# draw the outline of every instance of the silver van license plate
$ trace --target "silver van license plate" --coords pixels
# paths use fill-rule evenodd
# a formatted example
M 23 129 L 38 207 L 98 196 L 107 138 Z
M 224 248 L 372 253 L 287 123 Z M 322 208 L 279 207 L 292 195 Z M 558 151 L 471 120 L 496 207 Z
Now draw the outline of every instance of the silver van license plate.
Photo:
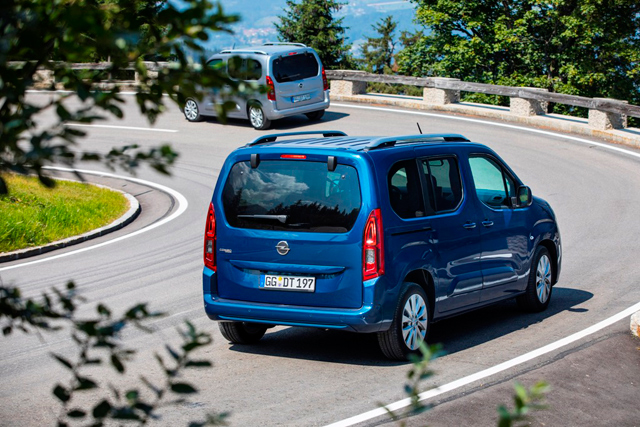
M 292 102 L 294 103 L 303 101 L 311 99 L 311 94 L 302 94 L 304 95 L 300 95 L 294 96 L 292 98 Z
M 315 277 L 282 276 L 276 275 L 261 275 L 259 289 L 272 290 L 292 291 L 307 292 L 315 292 Z

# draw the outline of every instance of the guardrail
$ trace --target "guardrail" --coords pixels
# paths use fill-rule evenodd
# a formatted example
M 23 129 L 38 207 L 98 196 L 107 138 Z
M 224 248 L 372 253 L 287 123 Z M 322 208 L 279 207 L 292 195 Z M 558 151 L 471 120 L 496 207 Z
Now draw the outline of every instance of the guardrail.
M 332 82 L 332 94 L 351 96 L 366 93 L 366 83 L 372 82 L 409 85 L 423 87 L 423 102 L 432 105 L 442 105 L 460 103 L 460 91 L 506 96 L 510 98 L 510 109 L 513 114 L 521 116 L 533 116 L 547 114 L 549 102 L 585 108 L 589 109 L 589 126 L 595 129 L 605 130 L 627 128 L 627 116 L 640 117 L 640 106 L 631 105 L 626 101 L 604 98 L 591 98 L 548 92 L 548 89 L 502 86 L 462 81 L 458 79 L 431 77 L 415 77 L 391 75 L 382 75 L 350 70 L 330 70 L 325 73 Z
M 522 87 L 503 86 L 461 81 L 460 79 L 432 77 L 417 77 L 373 74 L 360 71 L 344 70 L 327 70 L 326 74 L 331 83 L 331 90 L 333 95 L 352 96 L 365 94 L 367 83 L 372 82 L 418 86 L 424 88 L 422 102 L 428 105 L 443 105 L 460 103 L 460 91 L 506 96 L 510 98 L 510 111 L 516 116 L 534 116 L 547 114 L 549 102 L 587 108 L 589 112 L 589 127 L 601 130 L 622 129 L 627 127 L 627 116 L 640 118 L 640 106 L 631 105 L 626 101 L 604 98 L 591 98 L 550 92 L 546 89 Z M 110 63 L 76 63 L 69 66 L 74 70 L 109 70 Z M 42 86 L 50 85 L 53 81 L 53 71 L 43 69 L 38 71 L 35 82 Z M 146 67 L 152 75 L 170 66 L 168 62 L 145 62 Z M 114 83 L 125 85 L 139 85 L 139 74 L 135 72 L 132 80 Z M 124 70 L 135 71 L 133 65 Z M 16 67 L 21 63 L 11 63 Z

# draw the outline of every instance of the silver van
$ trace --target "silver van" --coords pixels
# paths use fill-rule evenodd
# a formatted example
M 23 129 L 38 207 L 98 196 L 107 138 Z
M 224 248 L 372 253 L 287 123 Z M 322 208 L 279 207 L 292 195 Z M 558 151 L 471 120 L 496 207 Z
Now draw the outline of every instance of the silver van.
M 319 120 L 330 105 L 328 81 L 320 59 L 314 49 L 298 43 L 267 43 L 261 46 L 256 46 L 240 49 L 225 50 L 212 56 L 207 62 L 207 66 L 220 67 L 233 79 L 256 83 L 267 87 L 267 92 L 248 99 L 234 98 L 235 108 L 227 113 L 229 118 L 249 119 L 254 128 L 260 130 L 269 128 L 272 120 L 304 113 L 311 120 Z M 205 116 L 217 116 L 216 105 L 224 102 L 219 90 L 208 94 L 200 101 L 189 97 L 185 103 L 183 112 L 187 121 L 199 121 Z

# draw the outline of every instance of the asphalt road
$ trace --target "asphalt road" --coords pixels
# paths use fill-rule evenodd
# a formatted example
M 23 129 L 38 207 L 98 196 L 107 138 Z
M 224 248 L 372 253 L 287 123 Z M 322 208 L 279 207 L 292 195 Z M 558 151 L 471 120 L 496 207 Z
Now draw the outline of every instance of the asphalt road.
M 206 412 L 230 412 L 231 425 L 304 426 L 329 424 L 404 398 L 403 386 L 409 364 L 386 361 L 378 348 L 376 336 L 283 327 L 270 330 L 258 346 L 229 345 L 204 314 L 201 298 L 202 236 L 209 201 L 223 161 L 232 150 L 260 135 L 246 122 L 236 120 L 225 126 L 214 120 L 188 124 L 174 106 L 154 126 L 175 133 L 113 128 L 85 128 L 89 136 L 81 143 L 84 149 L 106 151 L 113 146 L 132 144 L 150 146 L 169 141 L 181 155 L 170 178 L 143 168 L 136 177 L 167 186 L 185 195 L 189 208 L 175 220 L 142 234 L 100 248 L 36 264 L 26 264 L 50 255 L 0 265 L 0 278 L 4 285 L 17 285 L 30 297 L 73 278 L 90 304 L 101 301 L 119 311 L 143 300 L 171 315 L 152 323 L 159 333 L 149 335 L 132 329 L 124 335 L 128 346 L 139 351 L 130 369 L 131 377 L 162 378 L 152 354 L 162 351 L 163 342 L 180 342 L 175 330 L 185 319 L 213 333 L 214 343 L 200 355 L 214 360 L 214 369 L 196 372 L 188 378 L 201 390 L 188 404 L 163 411 L 159 425 L 188 425 L 188 421 L 202 419 Z M 389 135 L 417 133 L 417 120 L 424 132 L 458 132 L 497 151 L 536 195 L 549 201 L 556 212 L 563 239 L 563 271 L 547 312 L 532 315 L 520 312 L 512 301 L 433 325 L 431 342 L 441 342 L 448 353 L 433 364 L 436 375 L 425 383 L 425 388 L 444 384 L 528 352 L 588 327 L 640 301 L 640 220 L 640 158 L 565 139 L 481 122 L 461 121 L 450 115 L 425 116 L 333 106 L 320 123 L 310 124 L 304 116 L 277 121 L 270 132 L 336 128 L 352 135 Z M 0 426 L 52 425 L 59 408 L 51 393 L 54 383 L 65 380 L 67 373 L 50 356 L 51 351 L 71 355 L 74 347 L 67 333 L 45 334 L 43 338 L 18 334 L 3 338 L 0 350 Z M 151 224 L 178 208 L 165 193 L 151 189 L 161 206 L 144 217 Z M 129 103 L 123 120 L 103 123 L 116 126 L 148 127 Z M 120 232 L 64 250 L 68 252 L 118 237 L 141 227 L 138 222 Z M 457 397 L 481 392 L 483 387 L 475 383 L 447 397 L 448 404 Z M 477 412 L 476 425 L 495 425 L 495 411 Z M 133 380 L 108 374 L 109 383 L 133 386 Z M 616 348 L 599 352 L 597 357 L 616 359 Z M 506 382 L 518 376 L 518 368 L 499 377 Z M 542 363 L 558 355 L 551 354 L 531 363 Z M 605 422 L 607 415 L 598 408 L 592 408 Z M 97 165 L 80 165 L 86 169 L 101 170 Z M 563 350 L 579 349 L 583 341 Z M 530 373 L 531 365 L 520 368 Z M 5 269 L 22 263 L 24 267 Z M 554 378 L 544 378 L 553 385 Z

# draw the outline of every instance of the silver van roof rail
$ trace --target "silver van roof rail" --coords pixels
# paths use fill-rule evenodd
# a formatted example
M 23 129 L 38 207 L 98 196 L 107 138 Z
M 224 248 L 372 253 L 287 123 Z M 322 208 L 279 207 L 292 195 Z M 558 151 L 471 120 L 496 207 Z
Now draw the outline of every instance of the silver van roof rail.
M 264 43 L 263 46 L 290 46 L 307 47 L 306 45 L 301 43 L 285 42 L 266 42 L 268 43 Z
M 237 49 L 228 49 L 221 51 L 220 54 L 229 54 L 233 53 L 246 54 L 255 54 L 266 55 L 268 54 L 264 51 L 257 50 Z

